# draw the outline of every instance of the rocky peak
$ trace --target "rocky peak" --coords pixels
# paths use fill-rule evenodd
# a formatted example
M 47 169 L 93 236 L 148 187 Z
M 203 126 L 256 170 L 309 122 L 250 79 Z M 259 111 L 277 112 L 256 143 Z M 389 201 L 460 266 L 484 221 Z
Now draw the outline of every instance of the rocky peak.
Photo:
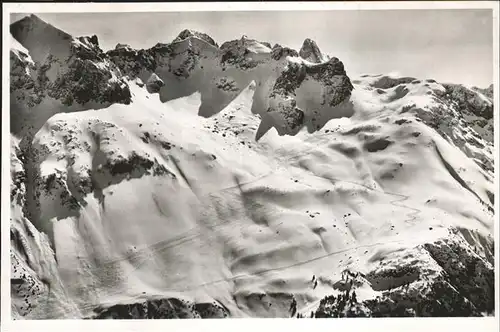
M 98 45 L 98 36 L 82 37 L 74 37 L 52 26 L 33 14 L 11 24 L 10 29 L 12 36 L 24 49 L 23 56 L 11 57 L 11 77 L 12 87 L 15 91 L 11 96 L 12 111 L 16 114 L 12 118 L 12 132 L 20 133 L 36 131 L 45 120 L 52 115 L 74 105 L 81 105 L 91 104 L 95 107 L 104 106 L 113 103 L 129 103 L 131 98 L 129 87 L 120 74 L 117 67 L 110 61 Z M 35 116 L 37 112 L 36 108 L 46 99 L 59 102 L 59 106 L 54 107 L 43 116 Z M 24 123 L 33 123 L 35 117 L 37 123 L 29 129 L 24 127 Z M 29 55 L 34 60 L 32 64 L 28 63 Z
M 265 46 L 269 48 L 270 49 L 272 49 L 273 48 L 269 42 L 261 41 L 260 43 Z
M 452 99 L 458 103 L 459 108 L 466 114 L 470 114 L 487 119 L 493 119 L 493 105 L 492 101 L 485 97 L 483 94 L 468 88 L 462 85 L 458 84 L 443 84 L 446 90 L 448 97 Z
M 301 126 L 307 106 L 300 103 L 307 88 L 301 88 L 302 82 L 313 80 L 325 88 L 313 98 L 323 107 L 335 107 L 350 96 L 352 86 L 341 62 L 336 57 L 327 62 L 314 42 L 307 39 L 301 53 L 310 61 L 303 61 L 296 50 L 276 44 L 272 49 L 268 42 L 261 42 L 244 35 L 240 38 L 223 43 L 219 48 L 213 39 L 204 33 L 187 29 L 181 32 L 170 44 L 158 44 L 149 49 L 136 50 L 125 44 L 117 44 L 115 48 L 105 53 L 99 48 L 97 36 L 75 38 L 63 33 L 64 38 L 54 38 L 53 34 L 47 36 L 42 33 L 38 37 L 47 38 L 47 44 L 52 44 L 38 70 L 36 79 L 32 80 L 24 73 L 31 68 L 24 62 L 20 65 L 15 82 L 24 91 L 29 88 L 28 95 L 34 95 L 32 105 L 40 104 L 46 96 L 59 100 L 65 106 L 94 102 L 99 104 L 120 103 L 130 103 L 131 96 L 127 80 L 137 78 L 150 93 L 159 93 L 162 101 L 170 100 L 175 92 L 166 92 L 165 86 L 183 85 L 187 80 L 204 95 L 224 94 L 221 104 L 207 106 L 215 113 L 221 110 L 243 90 L 251 81 L 266 82 L 266 91 L 259 91 L 262 100 L 255 102 L 260 112 L 276 111 L 283 114 L 287 120 L 286 127 L 291 127 L 292 131 L 286 130 L 282 133 L 289 133 Z M 226 78 L 225 70 L 248 71 L 237 81 Z M 202 70 L 209 80 L 190 82 Z M 48 30 L 56 29 L 49 25 L 33 22 L 28 18 L 28 23 L 20 24 L 20 27 L 36 24 L 48 26 Z M 68 53 L 52 52 L 53 44 L 62 49 L 68 49 Z M 29 53 L 38 48 L 36 43 L 26 43 Z M 24 29 L 12 27 L 15 32 Z M 275 105 L 289 105 L 284 108 Z M 298 92 L 302 97 L 296 98 Z
M 133 49 L 127 44 L 123 44 L 119 43 L 115 46 L 115 50 L 126 50 L 128 51 Z
M 160 91 L 161 87 L 165 85 L 163 81 L 154 73 L 153 73 L 147 81 L 146 83 L 146 87 L 149 93 L 157 93 Z
M 89 37 L 89 36 L 78 37 L 78 40 L 84 44 L 88 46 L 99 46 L 98 38 L 96 35 L 92 35 L 92 36 Z
M 301 48 L 299 52 L 300 57 L 311 62 L 315 63 L 319 63 L 323 62 L 327 60 L 326 58 L 321 52 L 315 41 L 311 39 L 307 38 L 308 39 L 305 39 Z
M 297 51 L 293 49 L 286 47 L 284 47 L 278 44 L 275 44 L 272 49 L 272 58 L 277 61 L 286 57 L 287 56 L 298 57 L 299 55 Z
M 249 54 L 252 53 L 250 49 L 257 49 L 261 48 L 266 47 L 255 40 L 247 38 L 248 37 L 244 36 L 237 40 L 228 41 L 222 44 L 220 50 L 222 51 L 221 62 L 224 65 L 234 66 L 245 70 L 251 68 L 255 68 L 259 63 L 249 58 Z
M 64 32 L 56 28 L 39 18 L 37 15 L 31 14 L 11 24 L 11 31 L 12 33 L 21 31 L 30 32 L 34 30 L 40 30 L 44 29 L 57 30 L 64 34 Z
M 151 50 L 140 50 L 138 51 L 131 48 L 121 48 L 117 49 L 111 50 L 106 53 L 110 58 L 110 59 L 120 70 L 123 75 L 133 79 L 143 71 L 152 72 L 156 69 L 157 66 L 154 54 Z M 141 79 L 145 79 L 148 77 L 141 77 Z
M 105 57 L 105 54 L 99 46 L 97 36 L 87 37 L 83 37 L 72 38 L 70 45 L 70 51 L 69 58 L 75 57 L 84 60 L 103 61 Z
M 72 36 L 61 30 L 45 22 L 35 15 L 29 15 L 20 20 L 15 22 L 10 25 L 10 31 L 13 37 L 23 46 L 30 51 L 30 54 L 35 62 L 43 62 L 49 54 L 59 57 L 65 57 L 69 56 Z
M 193 37 L 199 38 L 199 39 L 203 40 L 213 46 L 218 47 L 217 43 L 208 35 L 207 34 L 192 30 L 188 29 L 184 29 L 186 30 L 181 31 L 179 35 L 173 40 L 173 43 L 179 42 L 186 39 Z
M 475 87 L 471 88 L 476 91 L 478 91 L 487 97 L 492 101 L 493 101 L 493 84 L 490 85 L 490 86 L 486 88 L 481 88 Z
M 303 81 L 308 77 L 322 84 L 328 90 L 333 90 L 325 96 L 324 102 L 333 108 L 350 97 L 353 87 L 346 73 L 342 62 L 335 57 L 326 62 L 314 65 L 300 62 L 290 62 L 286 69 L 277 79 L 272 92 L 284 95 L 296 96 L 295 90 L 300 87 Z

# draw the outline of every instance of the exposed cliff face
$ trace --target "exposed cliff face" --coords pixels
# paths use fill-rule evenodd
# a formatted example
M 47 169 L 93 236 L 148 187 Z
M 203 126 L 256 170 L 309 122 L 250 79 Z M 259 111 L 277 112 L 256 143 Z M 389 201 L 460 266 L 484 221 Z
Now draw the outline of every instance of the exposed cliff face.
M 464 113 L 474 115 L 488 120 L 493 118 L 493 103 L 492 97 L 489 97 L 482 93 L 478 93 L 475 91 L 458 84 L 445 84 L 446 92 L 449 98 L 457 102 L 457 107 L 463 111 Z M 489 94 L 486 88 L 486 94 Z
M 32 16 L 12 24 L 11 73 L 11 241 L 13 312 L 14 318 L 148 318 L 451 316 L 480 316 L 494 312 L 493 266 L 494 258 L 493 121 L 493 102 L 487 91 L 407 77 L 365 75 L 351 82 L 340 59 L 323 55 L 313 40 L 306 40 L 300 51 L 244 37 L 218 45 L 209 35 L 184 29 L 174 41 L 138 51 L 122 43 L 104 54 L 96 36 L 75 38 Z
M 105 55 L 98 45 L 97 36 L 75 38 L 39 19 L 34 14 L 14 23 L 10 26 L 11 34 L 24 48 L 29 50 L 29 56 L 22 50 L 11 51 L 11 71 L 13 78 L 11 88 L 13 92 L 11 100 L 12 132 L 19 136 L 33 135 L 48 118 L 54 114 L 70 110 L 80 110 L 88 108 L 101 108 L 116 103 L 128 104 L 131 100 L 130 90 L 116 67 Z
M 181 319 L 208 318 L 226 318 L 230 315 L 226 308 L 217 303 L 195 303 L 175 298 L 169 298 L 171 299 L 147 300 L 143 302 L 125 305 L 117 305 L 106 308 L 102 308 L 96 309 L 96 313 L 94 319 Z
M 32 184 L 28 176 L 26 167 L 29 156 L 19 147 L 19 140 L 12 136 L 11 141 L 11 208 L 10 230 L 11 244 L 10 254 L 11 264 L 11 291 L 13 319 L 22 319 L 28 317 L 36 317 L 55 318 L 63 316 L 70 317 L 78 317 L 73 313 L 77 310 L 74 303 L 65 291 L 58 268 L 52 244 L 44 230 L 34 225 L 29 218 L 29 210 L 27 206 L 27 196 L 32 194 Z
M 451 230 L 449 236 L 434 243 L 429 243 L 398 253 L 378 262 L 378 266 L 366 275 L 356 271 L 346 271 L 338 282 L 334 286 L 337 295 L 333 295 L 323 298 L 313 315 L 318 318 L 345 317 L 458 317 L 471 316 L 480 317 L 486 313 L 490 315 L 494 313 L 494 274 L 493 261 L 487 259 L 479 253 L 482 247 L 472 247 L 458 230 Z M 482 239 L 490 251 L 493 247 L 493 238 Z M 375 297 L 365 298 L 367 290 L 380 294 Z
M 308 38 L 306 39 L 305 39 L 301 48 L 299 52 L 300 57 L 313 63 L 321 63 L 327 60 L 328 58 L 327 56 L 323 55 L 316 43 L 316 42 Z

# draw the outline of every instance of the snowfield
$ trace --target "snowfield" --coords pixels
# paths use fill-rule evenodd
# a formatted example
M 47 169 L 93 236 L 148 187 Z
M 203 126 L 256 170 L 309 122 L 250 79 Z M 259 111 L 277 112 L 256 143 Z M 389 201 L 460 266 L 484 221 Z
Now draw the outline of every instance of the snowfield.
M 480 316 L 494 313 L 494 213 L 493 100 L 478 90 L 422 79 L 377 75 L 348 79 L 339 60 L 322 54 L 314 41 L 306 40 L 300 54 L 279 56 L 288 49 L 245 38 L 218 46 L 209 36 L 186 30 L 171 44 L 160 45 L 168 55 L 149 56 L 149 50 L 134 51 L 124 44 L 105 54 L 89 40 L 45 33 L 53 28 L 32 15 L 23 24 L 43 28 L 44 45 L 70 38 L 79 49 L 97 50 L 92 72 L 99 81 L 94 100 L 68 105 L 57 95 L 36 90 L 40 86 L 49 91 L 56 83 L 74 93 L 85 86 L 86 64 L 80 77 L 68 76 L 66 67 L 79 57 L 61 47 L 49 48 L 61 69 L 43 85 L 25 83 L 39 75 L 32 69 L 46 62 L 45 50 L 33 42 L 37 37 L 20 32 L 10 61 L 18 83 L 11 87 L 11 179 L 12 311 L 14 319 L 113 318 L 419 316 Z M 219 57 L 229 52 L 232 58 L 224 72 Z M 26 99 L 34 96 L 41 102 L 28 105 Z M 101 97 L 102 87 L 114 92 Z

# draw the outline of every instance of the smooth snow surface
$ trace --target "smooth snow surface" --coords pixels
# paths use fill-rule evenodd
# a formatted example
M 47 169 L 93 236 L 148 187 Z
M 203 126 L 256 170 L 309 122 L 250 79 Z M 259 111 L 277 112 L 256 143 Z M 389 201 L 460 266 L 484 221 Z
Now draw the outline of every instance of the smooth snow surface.
M 139 172 L 124 176 L 94 175 L 95 191 L 81 198 L 83 204 L 76 215 L 50 196 L 42 197 L 39 220 L 54 243 L 59 272 L 70 302 L 76 303 L 74 311 L 54 314 L 69 317 L 88 316 L 97 305 L 137 302 L 141 299 L 173 297 L 200 302 L 217 300 L 235 316 L 286 317 L 288 308 L 264 306 L 251 294 L 294 293 L 298 300 L 298 307 L 307 314 L 321 298 L 331 293 L 330 287 L 345 269 L 368 272 L 374 264 L 393 253 L 446 236 L 450 226 L 474 230 L 486 237 L 493 232 L 493 217 L 478 200 L 487 200 L 487 191 L 493 192 L 492 183 L 483 176 L 479 167 L 430 128 L 408 116 L 403 126 L 394 122 L 402 117 L 395 112 L 403 102 L 376 100 L 372 92 L 357 86 L 353 93 L 355 116 L 329 121 L 322 130 L 309 134 L 305 128 L 295 136 L 278 136 L 273 128 L 257 143 L 255 136 L 260 119 L 250 111 L 254 88 L 253 83 L 221 112 L 210 118 L 199 117 L 196 111 L 201 102 L 198 93 L 164 103 L 135 84 L 131 84 L 133 103 L 128 105 L 115 104 L 105 109 L 54 115 L 35 136 L 34 145 L 48 149 L 40 161 L 41 176 L 57 173 L 70 184 L 97 170 L 108 160 L 129 156 L 134 152 L 164 167 L 167 172 L 159 177 Z M 427 103 L 417 86 L 406 98 L 406 102 Z M 468 190 L 462 187 L 444 164 L 448 165 L 469 184 Z M 42 318 L 48 314 L 41 309 L 32 311 L 32 318 Z M 322 282 L 314 290 L 310 281 L 314 274 Z

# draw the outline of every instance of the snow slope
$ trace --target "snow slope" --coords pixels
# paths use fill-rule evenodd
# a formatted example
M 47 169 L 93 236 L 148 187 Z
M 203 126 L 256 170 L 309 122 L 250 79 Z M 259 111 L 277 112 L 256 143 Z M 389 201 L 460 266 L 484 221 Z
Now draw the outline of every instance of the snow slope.
M 218 45 L 209 36 L 185 29 L 171 44 L 158 44 L 150 50 L 134 50 L 124 44 L 91 60 L 93 69 L 110 75 L 129 96 L 124 103 L 100 98 L 67 106 L 50 95 L 31 108 L 22 99 L 10 110 L 19 125 L 11 127 L 11 202 L 12 310 L 14 318 L 34 319 L 51 318 L 298 317 L 378 316 L 469 316 L 491 314 L 494 309 L 493 274 L 493 149 L 489 114 L 493 101 L 479 91 L 423 80 L 369 75 L 350 82 L 338 58 L 325 59 L 313 41 L 307 41 L 316 60 L 302 59 L 295 51 L 246 38 Z M 29 69 L 43 61 L 23 33 L 11 58 L 12 68 Z M 32 91 L 20 83 L 11 94 Z M 18 128 L 31 128 L 24 136 Z M 27 110 L 17 118 L 18 108 Z M 32 112 L 45 112 L 43 118 Z

